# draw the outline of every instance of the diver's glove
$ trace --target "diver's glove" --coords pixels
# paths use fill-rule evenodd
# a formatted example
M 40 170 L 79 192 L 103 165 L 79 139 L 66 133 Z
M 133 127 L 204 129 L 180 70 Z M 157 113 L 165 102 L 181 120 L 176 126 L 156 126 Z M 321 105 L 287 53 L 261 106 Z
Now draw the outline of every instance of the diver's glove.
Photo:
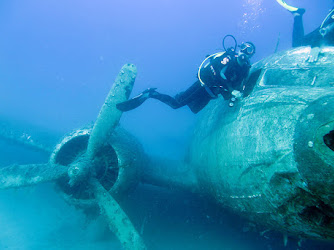
M 322 50 L 318 47 L 313 47 L 313 49 L 312 47 L 309 55 L 306 61 L 310 63 L 314 63 L 318 61 L 319 55 L 321 51 Z
M 232 97 L 230 99 L 229 103 L 229 107 L 233 107 L 235 102 L 237 101 L 237 99 L 242 97 L 242 93 L 241 92 L 237 90 L 233 90 L 231 93 Z
M 237 98 L 241 98 L 242 97 L 242 93 L 241 92 L 237 90 L 233 90 L 231 93 L 233 97 L 237 99 Z

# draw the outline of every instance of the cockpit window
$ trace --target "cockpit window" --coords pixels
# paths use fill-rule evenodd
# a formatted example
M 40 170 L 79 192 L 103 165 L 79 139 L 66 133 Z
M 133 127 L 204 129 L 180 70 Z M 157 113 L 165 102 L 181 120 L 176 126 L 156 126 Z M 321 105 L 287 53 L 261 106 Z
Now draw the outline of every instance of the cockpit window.
M 319 67 L 301 68 L 295 67 L 297 68 L 279 68 L 275 69 L 271 68 L 265 70 L 263 77 L 260 82 L 260 86 L 304 86 L 325 87 L 334 86 L 334 71 L 328 67 Z

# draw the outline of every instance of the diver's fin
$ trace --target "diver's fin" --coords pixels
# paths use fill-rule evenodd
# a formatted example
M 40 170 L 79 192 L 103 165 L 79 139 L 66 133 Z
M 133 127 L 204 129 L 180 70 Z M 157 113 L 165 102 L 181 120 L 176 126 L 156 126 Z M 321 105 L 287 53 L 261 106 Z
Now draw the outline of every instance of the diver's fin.
M 144 101 L 148 99 L 149 98 L 148 94 L 146 97 L 142 92 L 141 94 L 135 97 L 124 102 L 123 102 L 116 104 L 117 109 L 124 112 L 129 111 L 136 108 L 141 105 Z
M 124 112 L 129 111 L 138 107 L 143 103 L 149 98 L 150 98 L 150 94 L 154 92 L 156 88 L 149 88 L 137 96 L 136 96 L 131 99 L 127 100 L 127 101 L 116 104 L 117 109 Z
M 292 13 L 297 13 L 301 15 L 303 15 L 305 13 L 305 9 L 301 8 L 294 7 L 289 5 L 284 1 L 286 0 L 276 0 L 280 5 Z

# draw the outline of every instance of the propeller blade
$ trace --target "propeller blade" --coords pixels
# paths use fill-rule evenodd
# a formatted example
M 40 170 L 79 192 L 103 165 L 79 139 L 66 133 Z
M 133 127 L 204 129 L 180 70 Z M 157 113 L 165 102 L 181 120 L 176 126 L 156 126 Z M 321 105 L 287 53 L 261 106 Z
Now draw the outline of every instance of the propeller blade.
M 41 183 L 54 181 L 62 176 L 67 175 L 68 167 L 46 163 L 47 164 L 40 164 L 18 165 L 14 165 L 6 167 L 0 169 L 0 190 L 3 189 L 16 188 L 25 186 L 29 186 Z
M 21 121 L 16 121 L 11 119 L 7 119 L 3 117 L 0 117 L 0 139 L 6 141 L 10 143 L 14 143 L 20 146 L 22 146 L 28 149 L 37 151 L 45 153 L 46 155 L 50 155 L 53 149 L 54 144 L 56 143 L 60 136 L 54 132 L 35 126 L 25 123 Z
M 90 159 L 92 159 L 101 146 L 106 142 L 111 135 L 115 127 L 118 125 L 122 112 L 116 108 L 116 104 L 122 102 L 126 101 L 128 99 L 133 87 L 137 72 L 136 67 L 132 64 L 125 64 L 122 68 L 115 81 L 106 99 L 104 104 L 101 109 L 98 117 L 95 123 L 89 139 L 87 150 L 87 154 Z
M 140 250 L 147 249 L 140 235 L 135 228 L 126 214 L 122 209 L 115 199 L 110 195 L 98 181 L 96 178 L 91 180 L 91 184 L 94 190 L 94 194 L 103 214 L 106 216 L 109 226 L 111 230 L 117 237 L 120 241 L 124 249 L 133 249 Z

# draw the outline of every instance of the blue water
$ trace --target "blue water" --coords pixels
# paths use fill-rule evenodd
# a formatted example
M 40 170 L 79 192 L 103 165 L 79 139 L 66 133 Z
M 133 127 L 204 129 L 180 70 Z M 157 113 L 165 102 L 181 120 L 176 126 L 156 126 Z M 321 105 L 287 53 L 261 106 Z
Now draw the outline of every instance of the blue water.
M 70 1 L 58 0 L 0 1 L 0 116 L 46 128 L 57 134 L 63 134 L 91 123 L 95 120 L 111 85 L 123 64 L 134 63 L 139 70 L 132 96 L 149 87 L 157 87 L 160 92 L 174 95 L 190 86 L 195 81 L 198 67 L 206 55 L 222 50 L 222 39 L 227 34 L 233 34 L 239 42 L 252 40 L 258 51 L 251 61 L 255 62 L 273 53 L 280 36 L 278 51 L 290 48 L 293 20 L 291 15 L 273 0 L 207 0 L 203 1 L 193 0 L 126 0 L 122 1 L 110 0 L 74 0 Z M 85 216 L 65 204 L 46 184 L 46 188 L 29 188 L 22 191 L 7 191 L 0 194 L 0 249 L 62 249 L 105 249 L 109 247 L 119 247 L 116 239 L 101 229 L 103 222 L 85 223 Z M 147 152 L 177 159 L 183 155 L 197 117 L 186 107 L 174 110 L 154 100 L 149 100 L 139 108 L 123 115 L 121 123 L 142 142 Z M 157 249 L 183 249 L 192 242 L 192 232 L 200 247 L 212 243 L 212 249 L 268 249 L 283 248 L 282 241 L 274 236 L 270 239 L 251 233 L 242 231 L 243 226 L 230 231 L 231 224 L 210 222 L 208 226 L 201 216 L 194 213 L 194 223 L 204 232 L 210 232 L 204 236 L 196 231 L 185 232 L 184 243 L 175 242 L 184 225 L 179 227 L 174 234 L 168 226 L 168 221 L 161 218 L 162 232 L 167 238 L 152 235 L 152 244 Z M 304 19 L 305 33 L 310 32 L 318 26 L 333 5 L 333 0 L 292 0 L 288 3 L 306 8 Z M 26 163 L 27 158 L 32 161 L 42 159 L 37 155 L 33 157 L 12 145 L 1 144 L 7 151 L 0 152 L 1 164 Z M 183 204 L 183 197 L 179 196 L 175 199 L 181 210 L 192 206 L 200 215 L 203 211 L 198 206 L 202 201 L 190 196 L 191 205 Z M 147 195 L 156 191 L 149 191 L 143 199 L 150 200 Z M 213 209 L 211 216 L 215 218 L 217 212 Z M 147 229 L 154 232 L 152 223 Z M 297 249 L 295 241 L 290 248 Z M 225 230 L 227 237 L 221 236 Z M 164 193 L 166 200 L 171 198 Z M 239 221 L 241 225 L 247 222 Z

